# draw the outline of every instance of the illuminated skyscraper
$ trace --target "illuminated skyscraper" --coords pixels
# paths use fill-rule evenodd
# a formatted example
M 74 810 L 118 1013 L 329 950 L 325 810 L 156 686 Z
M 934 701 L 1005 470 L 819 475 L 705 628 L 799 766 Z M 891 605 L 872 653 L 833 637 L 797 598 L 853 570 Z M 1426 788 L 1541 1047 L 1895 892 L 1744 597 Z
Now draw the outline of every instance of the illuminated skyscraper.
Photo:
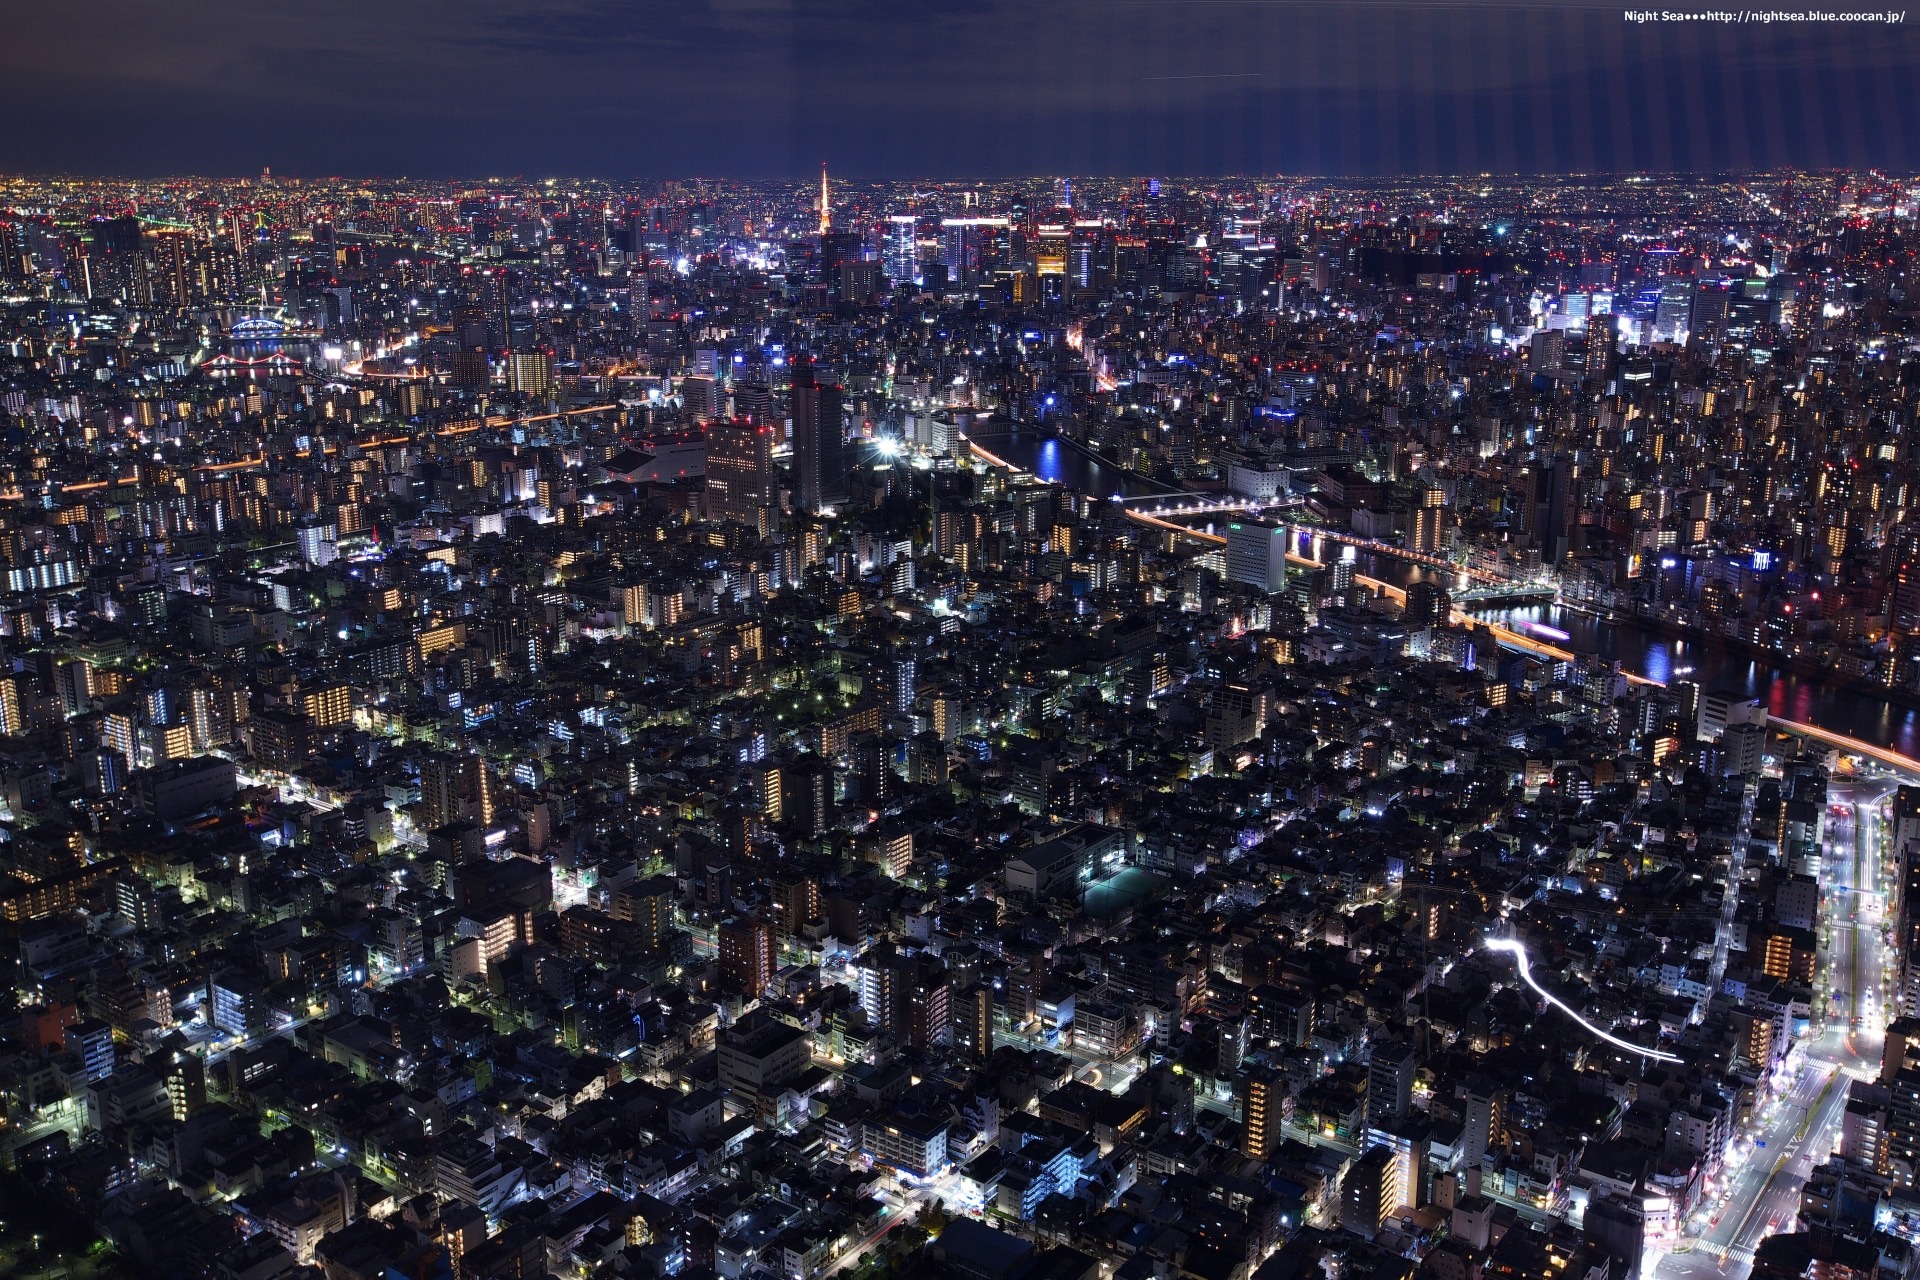
M 773 428 L 769 423 L 735 419 L 715 421 L 709 425 L 706 478 L 709 519 L 754 523 L 758 509 L 771 504 L 774 495 Z
M 1892 560 L 1892 580 L 1889 595 L 1889 625 L 1894 631 L 1904 635 L 1920 634 L 1920 524 L 1903 522 L 1893 529 L 1888 539 Z
M 1248 1074 L 1242 1082 L 1241 1096 L 1244 1125 L 1242 1147 L 1244 1154 L 1255 1160 L 1264 1160 L 1281 1145 L 1286 1114 L 1286 1095 L 1284 1081 L 1265 1069 L 1256 1069 Z
M 848 300 L 847 278 L 851 270 L 860 263 L 862 255 L 861 237 L 857 233 L 845 232 L 823 232 L 820 238 L 820 281 L 825 285 L 829 297 L 836 301 Z
M 1036 273 L 1042 277 L 1066 275 L 1068 270 L 1070 227 L 1064 223 L 1043 223 L 1037 229 L 1033 249 Z
M 942 259 L 952 281 L 959 282 L 975 280 L 998 263 L 1010 230 L 1010 221 L 1005 218 L 969 217 L 943 220 L 941 226 Z
M 1693 301 L 1693 281 L 1684 279 L 1671 280 L 1661 288 L 1654 321 L 1654 337 L 1656 341 L 1684 342 L 1687 336 Z
M 1532 525 L 1535 545 L 1545 563 L 1557 564 L 1569 553 L 1575 513 L 1573 494 L 1573 464 L 1571 459 L 1561 455 L 1545 463 L 1534 474 Z
M 156 301 L 175 307 L 185 307 L 192 300 L 192 277 L 191 262 L 193 246 L 190 234 L 185 228 L 167 228 L 153 233 L 149 238 L 154 263 L 152 285 Z
M 1398 1163 L 1389 1147 L 1375 1146 L 1367 1150 L 1349 1171 L 1342 1187 L 1341 1226 L 1371 1240 L 1392 1212 L 1405 1198 L 1398 1174 Z
M 803 358 L 795 364 L 791 394 L 791 408 L 795 503 L 803 510 L 816 512 L 834 507 L 847 499 L 847 473 L 841 409 L 841 388 L 816 382 L 810 361 Z
M 886 274 L 893 283 L 919 282 L 917 259 L 916 220 L 912 215 L 892 215 L 888 220 L 885 260 Z
M 990 984 L 979 982 L 968 987 L 954 999 L 952 1011 L 953 1021 L 952 1037 L 954 1046 L 963 1056 L 975 1061 L 984 1061 L 992 1056 L 993 1048 L 993 993 Z
M 494 782 L 479 756 L 437 754 L 426 758 L 421 767 L 421 807 L 419 824 L 423 829 L 430 830 L 467 818 L 483 826 L 492 823 L 495 802 Z
M 739 419 L 759 425 L 773 425 L 776 429 L 776 441 L 779 434 L 779 424 L 774 417 L 772 391 L 764 381 L 743 381 L 735 383 L 733 393 L 734 414 Z
M 773 930 L 766 922 L 755 919 L 733 919 L 721 923 L 718 929 L 718 947 L 721 981 L 724 988 L 755 1000 L 765 991 L 775 969 L 775 940 Z
M 1285 583 L 1287 529 L 1281 525 L 1256 519 L 1242 519 L 1229 525 L 1226 552 L 1226 575 L 1229 581 L 1245 584 L 1268 593 L 1283 590 Z

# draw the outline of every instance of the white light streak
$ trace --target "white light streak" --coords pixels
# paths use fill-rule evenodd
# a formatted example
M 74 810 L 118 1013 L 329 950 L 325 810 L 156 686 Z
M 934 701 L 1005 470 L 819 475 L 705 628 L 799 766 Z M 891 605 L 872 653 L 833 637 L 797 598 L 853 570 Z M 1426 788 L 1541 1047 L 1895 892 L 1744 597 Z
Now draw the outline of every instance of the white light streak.
M 1518 940 L 1489 938 L 1482 941 L 1486 949 L 1512 954 L 1521 979 L 1548 1002 L 1561 1010 L 1593 1035 L 1622 1049 L 1656 1061 L 1674 1063 L 1683 1061 L 1679 1056 L 1640 1046 L 1616 1036 L 1598 1027 L 1538 983 L 1531 974 L 1530 961 L 1523 945 Z

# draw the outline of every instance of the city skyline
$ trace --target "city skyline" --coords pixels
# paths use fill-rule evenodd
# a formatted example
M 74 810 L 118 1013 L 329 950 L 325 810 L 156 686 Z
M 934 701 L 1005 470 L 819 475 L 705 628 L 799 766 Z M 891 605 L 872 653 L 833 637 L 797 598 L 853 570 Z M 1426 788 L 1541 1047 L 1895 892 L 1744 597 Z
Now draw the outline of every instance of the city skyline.
M 1920 167 L 1865 164 L 1909 136 L 1903 13 L 1756 15 L 1508 6 L 936 3 L 589 3 L 150 9 L 109 1 L 1 85 L 0 310 L 0 1274 L 159 1280 L 1920 1280 Z M 1619 148 L 1637 161 L 1832 150 L 1857 164 L 1686 174 L 1312 176 L 1264 171 L 1288 149 L 1329 166 L 1515 164 Z M 236 165 L 239 175 L 166 179 L 25 176 L 6 151 Z M 499 176 L 513 155 L 593 170 L 693 159 L 777 178 Z M 323 154 L 365 165 L 424 155 L 468 177 L 304 176 Z M 862 173 L 991 164 L 1056 174 L 906 180 Z M 1262 172 L 1170 177 L 1243 158 Z

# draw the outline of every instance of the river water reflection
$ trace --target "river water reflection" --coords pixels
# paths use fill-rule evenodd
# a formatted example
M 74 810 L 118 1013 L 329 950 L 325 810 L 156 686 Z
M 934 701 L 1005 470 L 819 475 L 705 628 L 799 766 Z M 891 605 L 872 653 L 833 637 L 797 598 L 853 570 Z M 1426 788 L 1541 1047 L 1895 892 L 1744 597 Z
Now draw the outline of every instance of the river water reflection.
M 1604 621 L 1586 613 L 1557 606 L 1541 605 L 1486 612 L 1483 616 L 1521 631 L 1543 626 L 1567 635 L 1562 647 L 1620 662 L 1626 670 L 1663 682 L 1689 678 L 1706 691 L 1732 691 L 1761 701 L 1770 714 L 1876 744 L 1910 756 L 1920 756 L 1920 713 L 1864 691 L 1822 681 L 1757 659 L 1638 626 Z M 983 446 L 1010 464 L 1083 493 L 1132 496 L 1165 490 L 1104 464 L 1070 442 L 1046 433 L 1023 432 L 982 440 Z M 1362 553 L 1355 564 L 1359 572 L 1404 586 L 1430 572 L 1396 559 Z

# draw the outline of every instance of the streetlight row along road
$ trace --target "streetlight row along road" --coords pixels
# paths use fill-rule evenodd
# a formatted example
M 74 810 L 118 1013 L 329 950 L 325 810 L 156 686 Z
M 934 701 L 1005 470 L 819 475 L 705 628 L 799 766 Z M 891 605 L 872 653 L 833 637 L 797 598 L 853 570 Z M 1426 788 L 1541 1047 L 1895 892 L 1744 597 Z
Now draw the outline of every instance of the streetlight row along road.
M 1762 1108 L 1751 1131 L 1733 1144 L 1715 1194 L 1683 1224 L 1679 1246 L 1659 1259 L 1654 1280 L 1745 1280 L 1759 1244 L 1767 1235 L 1795 1229 L 1804 1183 L 1835 1149 L 1852 1081 L 1877 1077 L 1883 1036 L 1885 956 L 1881 825 L 1892 785 L 1882 778 L 1839 782 L 1829 816 L 1822 871 L 1827 938 L 1822 959 L 1828 993 L 1812 1013 L 1821 1031 L 1790 1050 L 1784 1087 Z

